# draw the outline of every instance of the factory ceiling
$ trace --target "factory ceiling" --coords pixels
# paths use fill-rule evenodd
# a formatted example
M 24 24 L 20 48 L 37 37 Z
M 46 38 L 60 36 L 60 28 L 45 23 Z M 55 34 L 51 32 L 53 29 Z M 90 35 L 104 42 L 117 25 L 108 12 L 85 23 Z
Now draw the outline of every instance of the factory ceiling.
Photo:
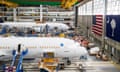
M 20 5 L 25 5 L 36 6 L 41 4 L 42 5 L 48 5 L 55 6 L 62 5 L 60 4 L 64 1 L 68 2 L 66 1 L 72 1 L 70 2 L 75 1 L 76 1 L 75 4 L 79 3 L 80 2 L 84 0 L 8 0 L 8 1 L 16 3 Z

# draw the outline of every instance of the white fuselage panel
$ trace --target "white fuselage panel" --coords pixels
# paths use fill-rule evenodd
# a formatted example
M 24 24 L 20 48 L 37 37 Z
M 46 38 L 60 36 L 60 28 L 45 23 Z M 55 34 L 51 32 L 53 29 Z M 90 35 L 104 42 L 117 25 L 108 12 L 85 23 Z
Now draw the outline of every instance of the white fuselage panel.
M 78 45 L 76 43 L 74 40 L 66 39 L 68 38 L 51 37 L 41 37 L 43 38 L 39 37 L 41 38 L 35 37 L 22 37 L 24 38 L 20 37 L 9 37 L 5 38 L 0 38 L 0 53 L 3 53 L 4 55 L 8 55 L 12 54 L 12 50 L 15 49 L 17 50 L 18 46 L 18 44 L 19 44 L 23 45 L 21 46 L 21 50 L 26 50 L 24 49 L 28 48 L 28 52 L 27 56 L 36 57 L 38 57 L 43 56 L 41 55 L 45 52 L 54 52 L 56 58 L 57 57 L 71 57 L 78 56 L 80 57 L 82 55 L 87 54 L 87 52 L 85 48 Z

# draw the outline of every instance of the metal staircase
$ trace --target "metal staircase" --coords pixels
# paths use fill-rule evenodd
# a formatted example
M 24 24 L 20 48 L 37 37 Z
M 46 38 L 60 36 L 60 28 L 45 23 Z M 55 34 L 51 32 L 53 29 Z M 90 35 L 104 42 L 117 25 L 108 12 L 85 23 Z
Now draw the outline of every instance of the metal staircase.
M 23 50 L 20 54 L 15 53 L 18 51 L 14 50 L 13 49 L 12 55 L 13 53 L 13 59 L 10 67 L 12 67 L 10 68 L 16 67 L 16 72 L 23 72 L 23 65 L 22 64 L 24 56 L 28 53 L 28 49 L 25 49 L 27 50 Z
M 19 62 L 20 55 L 17 55 L 15 59 L 14 65 L 13 66 L 17 67 L 17 66 Z

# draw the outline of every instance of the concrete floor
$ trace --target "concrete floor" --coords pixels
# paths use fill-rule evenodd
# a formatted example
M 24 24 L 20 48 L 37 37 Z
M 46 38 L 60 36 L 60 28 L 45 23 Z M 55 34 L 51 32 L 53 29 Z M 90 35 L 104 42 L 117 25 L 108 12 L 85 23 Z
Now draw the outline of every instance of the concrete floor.
M 87 61 L 81 60 L 83 61 L 77 60 L 73 60 L 73 63 L 70 65 L 65 66 L 65 69 L 63 70 L 59 70 L 58 72 L 120 72 L 120 68 L 117 67 L 119 66 L 117 66 L 110 61 L 106 61 L 96 60 L 96 58 L 92 56 L 89 56 Z M 27 69 L 25 70 L 30 70 L 26 72 L 39 72 L 39 69 L 37 67 L 37 63 L 24 63 L 25 66 L 23 66 Z M 84 68 L 84 70 L 82 71 L 79 69 L 79 64 L 83 64 Z M 53 72 L 57 72 L 58 71 L 55 71 Z
M 91 61 L 87 62 L 78 62 L 74 63 L 69 66 L 66 66 L 64 70 L 60 70 L 57 72 L 81 72 L 83 71 L 80 71 L 80 70 L 77 65 L 78 63 L 82 63 L 84 65 L 84 69 L 83 72 L 116 72 L 120 72 L 120 69 L 117 69 L 110 61 L 106 62 L 101 62 L 103 61 L 99 62 L 101 61 L 97 62 L 99 61 Z M 39 72 L 39 69 L 36 69 L 38 68 L 33 65 L 35 64 L 31 65 L 33 64 L 30 65 L 26 67 L 25 67 L 27 71 L 27 72 Z M 56 72 L 55 70 L 54 72 Z M 30 71 L 28 71 L 28 70 L 29 70 Z
M 102 61 L 97 59 L 93 56 L 88 56 L 88 59 L 86 60 L 82 60 L 76 59 L 72 60 L 72 64 L 70 65 L 66 65 L 64 70 L 59 70 L 58 72 L 120 72 L 120 65 L 113 64 L 113 62 L 109 61 Z M 24 61 L 26 63 L 23 63 L 24 67 L 26 71 L 27 72 L 39 72 L 38 66 L 38 62 L 37 64 L 38 61 L 26 61 L 28 62 Z M 84 70 L 82 71 L 79 69 L 79 64 L 82 64 L 84 68 Z M 55 70 L 54 72 L 56 72 Z M 32 63 L 33 62 L 35 63 Z

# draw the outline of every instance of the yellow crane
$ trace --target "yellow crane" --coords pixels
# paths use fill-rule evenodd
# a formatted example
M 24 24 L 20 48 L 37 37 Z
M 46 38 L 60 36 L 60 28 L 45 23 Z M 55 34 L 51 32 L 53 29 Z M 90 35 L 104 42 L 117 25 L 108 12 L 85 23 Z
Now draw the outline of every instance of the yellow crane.
M 63 8 L 67 1 L 66 0 L 62 0 L 61 5 L 62 9 Z
M 6 0 L 0 0 L 0 4 L 3 4 L 9 7 L 17 7 L 18 5 L 18 4 L 11 2 L 10 2 Z
M 62 0 L 61 5 L 62 8 L 68 9 L 72 7 L 78 0 Z

